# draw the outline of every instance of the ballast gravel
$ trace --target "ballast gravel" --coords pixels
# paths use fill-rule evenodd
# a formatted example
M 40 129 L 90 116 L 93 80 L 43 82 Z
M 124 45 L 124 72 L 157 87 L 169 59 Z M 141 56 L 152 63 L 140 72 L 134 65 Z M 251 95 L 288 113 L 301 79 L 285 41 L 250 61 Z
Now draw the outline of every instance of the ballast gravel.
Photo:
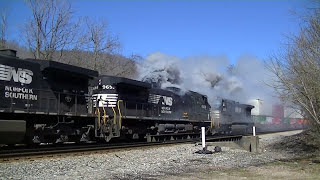
M 49 158 L 30 161 L 25 161 L 5 163 L 0 163 L 0 179 L 23 179 L 27 180 L 34 179 L 109 179 L 161 179 L 171 175 L 182 173 L 208 169 L 227 169 L 252 166 L 281 159 L 294 158 L 297 154 L 286 148 L 280 149 L 278 148 L 274 149 L 273 145 L 287 140 L 293 134 L 300 131 L 294 131 L 260 136 L 260 146 L 261 152 L 257 153 L 251 153 L 244 150 L 226 146 L 222 146 L 222 152 L 205 155 L 194 153 L 201 149 L 201 145 L 189 144 L 182 144 L 141 149 L 128 150 L 126 151 L 112 152 L 71 157 L 66 157 L 49 159 Z M 213 151 L 215 146 L 208 146 L 208 150 Z

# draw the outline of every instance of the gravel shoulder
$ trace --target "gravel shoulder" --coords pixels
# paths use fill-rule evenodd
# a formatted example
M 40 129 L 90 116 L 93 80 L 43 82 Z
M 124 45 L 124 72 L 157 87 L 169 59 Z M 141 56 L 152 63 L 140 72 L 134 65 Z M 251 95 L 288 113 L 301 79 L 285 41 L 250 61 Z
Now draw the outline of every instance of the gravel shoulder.
M 292 131 L 290 132 L 280 133 L 260 136 L 260 143 L 261 153 L 251 153 L 233 146 L 222 146 L 222 152 L 216 153 L 209 155 L 196 154 L 193 153 L 202 148 L 193 144 L 184 144 L 162 147 L 146 148 L 142 150 L 132 150 L 117 152 L 113 152 L 102 154 L 96 154 L 81 156 L 50 159 L 41 159 L 34 161 L 29 161 L 5 163 L 0 163 L 0 179 L 187 179 L 211 179 L 211 176 L 207 176 L 201 177 L 203 174 L 217 171 L 222 172 L 237 169 L 248 169 L 261 166 L 262 164 L 274 162 L 280 160 L 293 159 L 299 157 L 306 156 L 310 153 L 302 154 L 296 149 L 289 148 L 294 145 L 294 142 L 288 145 L 288 142 L 295 141 L 296 135 L 302 131 Z M 208 147 L 209 150 L 214 150 L 214 145 Z

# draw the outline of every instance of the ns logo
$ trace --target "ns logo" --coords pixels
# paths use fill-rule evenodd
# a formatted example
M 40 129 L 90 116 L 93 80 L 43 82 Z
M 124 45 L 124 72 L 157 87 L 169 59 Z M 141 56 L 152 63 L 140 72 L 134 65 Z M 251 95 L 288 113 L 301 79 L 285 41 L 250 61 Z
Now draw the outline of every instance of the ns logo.
M 6 81 L 10 81 L 12 80 L 15 82 L 19 82 L 23 84 L 30 84 L 32 81 L 33 72 L 31 70 L 19 68 L 17 70 L 13 67 L 5 65 L 0 64 L 0 80 Z
M 148 102 L 151 103 L 155 104 L 159 104 L 167 106 L 172 106 L 173 104 L 173 98 L 171 97 L 161 95 L 153 94 L 149 94 L 149 97 Z
M 162 105 L 172 106 L 173 99 L 171 98 L 173 97 L 162 96 L 163 102 L 162 100 Z

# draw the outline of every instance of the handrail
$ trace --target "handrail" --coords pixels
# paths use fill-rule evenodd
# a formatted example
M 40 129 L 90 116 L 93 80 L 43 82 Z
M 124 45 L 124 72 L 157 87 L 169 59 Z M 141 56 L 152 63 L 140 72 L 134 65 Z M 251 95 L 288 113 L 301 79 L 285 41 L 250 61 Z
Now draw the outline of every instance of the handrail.
M 118 100 L 117 107 L 118 105 L 119 117 L 119 127 L 121 130 L 122 118 L 121 120 L 122 116 L 120 108 L 120 102 L 123 102 L 123 100 Z
M 104 106 L 102 107 L 104 112 L 103 119 L 104 124 L 106 124 L 106 112 Z
M 214 119 L 215 118 L 211 117 L 211 128 L 215 127 L 214 126 Z
M 114 115 L 114 124 L 116 124 L 116 113 L 114 107 L 112 107 L 112 108 Z
M 95 114 L 97 115 L 98 119 L 97 123 L 98 121 L 97 125 L 99 130 L 100 126 L 100 112 L 99 108 L 96 108 Z
M 18 111 L 22 111 L 26 113 L 35 113 L 40 112 L 38 113 L 52 114 L 50 113 L 57 114 L 63 114 L 63 113 L 71 115 L 80 115 L 85 114 L 89 115 L 95 113 L 89 113 L 89 107 L 85 108 L 89 102 L 87 101 L 92 101 L 91 96 L 87 94 L 79 93 L 75 93 L 63 92 L 53 91 L 49 89 L 41 89 L 29 87 L 27 85 L 26 89 L 32 89 L 34 95 L 38 95 L 37 100 L 33 101 L 29 99 L 23 99 L 12 97 L 3 98 L 8 100 L 8 104 L 4 104 L 0 105 L 0 109 L 11 112 Z M 66 109 L 64 108 L 61 95 L 66 96 L 72 96 L 73 101 L 70 105 L 66 105 Z M 5 88 L 5 86 L 13 86 L 9 85 L 0 84 L 0 88 Z M 24 93 L 19 91 L 16 92 L 10 91 L 10 93 Z M 31 103 L 34 106 L 30 106 Z M 8 90 L 4 92 L 9 92 Z M 25 106 L 22 104 L 26 104 Z

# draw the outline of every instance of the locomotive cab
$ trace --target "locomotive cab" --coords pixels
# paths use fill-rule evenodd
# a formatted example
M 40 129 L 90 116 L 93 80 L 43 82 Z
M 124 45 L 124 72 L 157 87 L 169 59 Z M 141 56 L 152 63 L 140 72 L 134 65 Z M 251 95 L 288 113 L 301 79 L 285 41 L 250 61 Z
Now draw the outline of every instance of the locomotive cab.
M 123 119 L 141 119 L 148 116 L 149 110 L 150 108 L 148 104 L 148 92 L 151 87 L 150 84 L 125 78 L 108 76 L 104 75 L 99 77 L 95 82 L 92 87 L 93 93 L 92 97 L 93 99 L 96 116 L 97 116 L 96 121 L 95 131 L 96 137 L 100 138 L 104 138 L 107 142 L 116 137 L 120 137 L 120 130 L 130 134 L 135 134 L 133 129 L 131 128 L 129 133 L 128 127 L 136 126 L 135 122 L 134 120 L 128 121 L 123 121 Z M 135 135 L 136 137 L 139 135 Z
M 245 104 L 241 104 L 238 102 L 226 99 L 217 99 L 215 106 L 212 112 L 211 112 L 214 123 L 215 131 L 219 133 L 220 134 L 228 134 L 226 135 L 233 134 L 233 135 L 240 134 L 247 134 L 252 132 L 253 122 L 251 115 L 251 109 L 255 107 L 254 106 Z
M 189 117 L 190 119 L 199 121 L 201 120 L 205 122 L 209 122 L 210 120 L 210 111 L 211 107 L 208 102 L 207 97 L 207 96 L 191 91 L 188 91 L 184 96 L 185 101 L 187 102 L 185 106 L 189 107 Z
M 127 102 L 143 103 L 147 103 L 148 89 L 152 87 L 150 84 L 124 78 L 108 76 L 104 75 L 99 77 L 93 84 L 93 99 L 97 104 L 99 101 L 98 107 L 116 107 L 118 100 L 121 100 Z

